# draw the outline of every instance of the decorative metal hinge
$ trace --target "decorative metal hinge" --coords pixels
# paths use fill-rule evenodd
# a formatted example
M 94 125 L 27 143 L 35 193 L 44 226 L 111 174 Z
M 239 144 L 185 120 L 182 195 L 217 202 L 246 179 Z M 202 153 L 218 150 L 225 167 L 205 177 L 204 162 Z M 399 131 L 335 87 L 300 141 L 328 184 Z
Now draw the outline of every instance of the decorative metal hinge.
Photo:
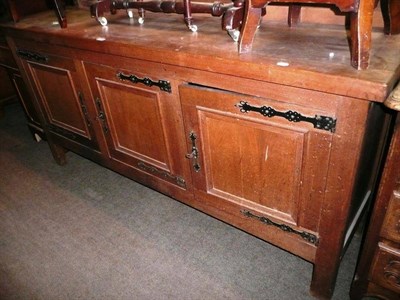
M 120 72 L 115 75 L 121 80 L 126 80 L 136 84 L 137 83 L 141 83 L 145 85 L 150 87 L 152 86 L 156 86 L 160 88 L 160 90 L 170 93 L 172 92 L 171 85 L 169 81 L 162 80 L 156 81 L 151 80 L 151 79 L 146 77 L 144 78 L 140 78 L 134 75 L 126 75 L 121 72 Z
M 101 102 L 100 98 L 96 97 L 95 101 L 98 109 L 98 114 L 97 118 L 101 121 L 103 129 L 104 132 L 107 133 L 109 132 L 105 115 L 104 111 L 103 111 Z
M 318 244 L 318 239 L 316 235 L 307 232 L 294 230 L 294 229 L 289 226 L 285 224 L 280 224 L 273 221 L 268 218 L 261 216 L 256 215 L 251 212 L 247 210 L 241 210 L 241 213 L 247 217 L 251 218 L 256 219 L 267 225 L 271 225 L 276 227 L 286 232 L 292 233 L 298 235 L 308 242 L 313 244 L 316 245 Z
M 48 61 L 48 57 L 41 54 L 40 54 L 26 50 L 18 49 L 17 48 L 16 52 L 18 56 L 22 58 L 27 60 L 34 61 L 41 63 L 47 63 Z
M 86 122 L 89 127 L 91 126 L 91 124 L 88 114 L 87 108 L 84 102 L 83 96 L 82 92 L 78 92 L 78 97 L 80 102 L 81 108 L 84 114 Z
M 155 167 L 151 166 L 148 165 L 141 161 L 137 164 L 140 169 L 147 172 L 152 173 L 165 179 L 169 181 L 171 181 L 183 188 L 186 188 L 186 184 L 185 180 L 181 177 L 172 175 L 169 173 L 163 170 L 161 170 Z
M 285 112 L 278 111 L 271 107 L 264 106 L 258 107 L 253 106 L 249 105 L 246 101 L 241 101 L 234 106 L 239 108 L 241 113 L 246 113 L 250 111 L 258 112 L 264 116 L 270 118 L 275 116 L 284 118 L 291 122 L 302 122 L 300 121 L 308 122 L 314 125 L 314 128 L 334 132 L 336 127 L 336 119 L 327 116 L 315 115 L 315 117 L 310 117 L 304 116 L 299 113 L 295 111 L 290 110 Z

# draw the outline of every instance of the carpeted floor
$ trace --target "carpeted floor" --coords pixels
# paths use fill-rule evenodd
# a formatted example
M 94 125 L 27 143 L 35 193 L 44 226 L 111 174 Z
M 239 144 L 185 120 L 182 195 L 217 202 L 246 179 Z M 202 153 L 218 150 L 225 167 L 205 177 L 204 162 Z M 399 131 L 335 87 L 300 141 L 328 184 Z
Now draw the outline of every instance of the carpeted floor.
M 0 121 L 0 299 L 203 299 L 312 299 L 308 292 L 312 271 L 312 264 L 126 178 L 72 153 L 67 154 L 68 164 L 61 168 L 53 160 L 46 142 L 35 143 L 25 124 L 24 116 L 18 104 L 6 106 L 5 116 Z M 333 299 L 347 300 L 361 238 L 356 235 L 343 259 Z

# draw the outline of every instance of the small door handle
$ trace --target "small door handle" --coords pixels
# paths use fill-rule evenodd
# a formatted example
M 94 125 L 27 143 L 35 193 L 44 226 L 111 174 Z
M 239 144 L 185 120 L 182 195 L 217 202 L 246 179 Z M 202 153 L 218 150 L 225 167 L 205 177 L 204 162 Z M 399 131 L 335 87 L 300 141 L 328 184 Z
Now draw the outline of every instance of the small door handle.
M 197 149 L 196 142 L 197 137 L 196 135 L 192 130 L 189 135 L 189 139 L 191 140 L 192 147 L 191 149 L 192 151 L 184 156 L 188 159 L 192 159 L 193 161 L 193 167 L 195 171 L 195 172 L 199 172 L 201 168 L 198 162 L 199 154 L 198 147 Z

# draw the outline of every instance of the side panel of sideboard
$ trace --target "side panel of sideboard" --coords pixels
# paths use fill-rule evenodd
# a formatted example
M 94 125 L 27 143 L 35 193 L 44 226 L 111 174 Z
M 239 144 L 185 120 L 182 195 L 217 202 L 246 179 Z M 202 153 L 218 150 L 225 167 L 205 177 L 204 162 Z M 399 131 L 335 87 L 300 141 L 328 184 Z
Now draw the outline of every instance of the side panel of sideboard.
M 18 97 L 20 101 L 27 118 L 27 125 L 36 140 L 43 139 L 45 138 L 38 112 L 34 106 L 32 98 L 26 85 L 23 80 L 17 65 L 11 51 L 8 46 L 5 37 L 0 33 L 0 65 L 2 76 L 5 76 L 2 88 L 7 90 L 7 94 L 11 94 Z M 2 93 L 6 91 L 2 89 Z M 7 98 L 2 100 L 7 101 Z

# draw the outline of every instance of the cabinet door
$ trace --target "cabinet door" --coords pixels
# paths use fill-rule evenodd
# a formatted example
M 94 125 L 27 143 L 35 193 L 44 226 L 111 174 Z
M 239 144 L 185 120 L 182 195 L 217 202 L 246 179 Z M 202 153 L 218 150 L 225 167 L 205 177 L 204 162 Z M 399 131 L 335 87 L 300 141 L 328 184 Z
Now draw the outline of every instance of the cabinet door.
M 138 179 L 137 174 L 144 175 L 144 183 L 152 185 L 148 178 L 157 181 L 167 182 L 179 188 L 186 188 L 187 182 L 186 178 L 190 176 L 189 164 L 185 160 L 185 144 L 182 118 L 177 90 L 172 87 L 170 82 L 146 71 L 142 71 L 133 66 L 130 70 L 114 67 L 109 67 L 85 62 L 85 67 L 97 108 L 98 118 L 102 126 L 107 149 L 110 159 L 115 163 L 126 168 L 118 168 L 127 175 Z
M 97 144 L 88 114 L 88 108 L 83 93 L 81 80 L 79 79 L 76 67 L 76 63 L 73 59 L 42 52 L 22 50 L 18 48 L 17 53 L 21 59 L 30 81 L 31 81 L 37 99 L 44 114 L 46 125 L 51 133 L 55 135 L 94 149 L 98 149 Z
M 0 95 L 0 103 L 4 102 L 2 101 L 7 101 L 13 98 L 15 98 L 15 92 L 9 78 L 8 77 L 7 69 L 4 68 L 0 66 L 0 80 L 1 84 Z
M 28 123 L 31 127 L 34 127 L 40 130 L 41 128 L 41 124 L 39 116 L 34 106 L 33 102 L 26 86 L 19 72 L 10 69 L 9 73 L 15 88 L 17 92 L 25 113 L 27 117 Z
M 322 203 L 330 152 L 330 146 L 335 123 L 335 119 L 325 112 L 280 102 L 191 85 L 183 85 L 180 89 L 189 153 L 188 157 L 192 162 L 193 185 L 197 196 L 210 205 L 252 220 L 256 220 L 300 236 L 307 240 L 308 233 L 303 229 L 313 232 L 310 241 L 315 244 L 315 234 L 318 230 L 319 214 Z M 332 125 L 319 123 L 323 119 Z

